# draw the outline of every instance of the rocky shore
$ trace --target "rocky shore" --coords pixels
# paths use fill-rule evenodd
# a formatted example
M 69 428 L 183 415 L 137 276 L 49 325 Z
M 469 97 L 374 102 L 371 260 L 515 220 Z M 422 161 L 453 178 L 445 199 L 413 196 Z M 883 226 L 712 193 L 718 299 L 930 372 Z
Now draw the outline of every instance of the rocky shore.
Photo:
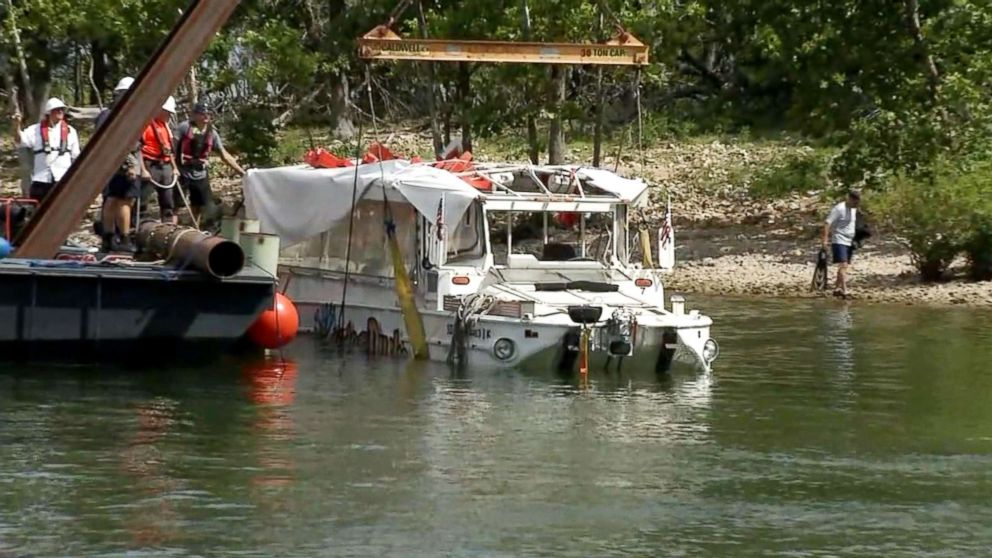
M 666 287 L 672 292 L 718 295 L 733 295 L 796 298 L 832 298 L 831 292 L 821 293 L 810 289 L 819 247 L 814 235 L 794 236 L 764 232 L 752 228 L 747 230 L 737 229 L 687 229 L 676 232 L 678 262 L 675 272 L 666 277 Z M 881 239 L 868 244 L 856 254 L 849 282 L 852 300 L 913 305 L 953 305 L 992 306 L 992 284 L 968 281 L 964 277 L 964 262 L 958 262 L 952 268 L 949 281 L 935 284 L 921 283 L 909 256 L 899 244 L 891 240 Z M 832 287 L 835 270 L 831 267 L 829 273 Z

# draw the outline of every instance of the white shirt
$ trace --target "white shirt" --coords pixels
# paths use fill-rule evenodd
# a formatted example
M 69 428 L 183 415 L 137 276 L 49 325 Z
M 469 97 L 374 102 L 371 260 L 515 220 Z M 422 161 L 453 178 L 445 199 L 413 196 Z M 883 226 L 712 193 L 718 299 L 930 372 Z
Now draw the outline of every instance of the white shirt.
M 61 142 L 61 122 L 48 129 L 50 153 L 46 154 L 43 150 L 43 141 L 40 130 L 40 124 L 33 124 L 21 132 L 21 147 L 31 150 L 34 155 L 34 162 L 31 180 L 35 182 L 42 182 L 51 183 L 58 182 L 67 171 L 80 152 L 78 135 L 74 127 L 70 126 L 68 131 L 66 151 L 62 156 L 58 155 Z
M 852 246 L 854 242 L 857 208 L 848 208 L 846 202 L 840 202 L 832 208 L 825 223 L 830 226 L 832 230 L 831 243 L 847 246 Z

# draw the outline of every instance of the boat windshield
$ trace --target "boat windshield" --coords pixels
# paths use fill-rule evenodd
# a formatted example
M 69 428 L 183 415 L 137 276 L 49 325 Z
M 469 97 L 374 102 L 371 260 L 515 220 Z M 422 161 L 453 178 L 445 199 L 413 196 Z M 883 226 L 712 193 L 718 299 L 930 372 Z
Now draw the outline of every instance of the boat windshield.
M 610 213 L 591 213 L 583 214 L 571 212 L 490 212 L 490 223 L 492 251 L 496 265 L 507 265 L 510 255 L 530 255 L 540 262 L 586 262 L 591 265 L 606 261 L 613 248 L 612 234 L 614 215 Z

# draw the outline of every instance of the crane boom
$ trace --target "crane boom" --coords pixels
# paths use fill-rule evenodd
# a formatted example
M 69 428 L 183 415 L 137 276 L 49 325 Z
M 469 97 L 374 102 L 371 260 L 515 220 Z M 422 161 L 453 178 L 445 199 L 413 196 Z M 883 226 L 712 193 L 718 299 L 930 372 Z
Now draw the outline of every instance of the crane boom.
M 648 46 L 624 31 L 605 43 L 552 43 L 461 40 L 409 39 L 396 34 L 388 26 L 380 25 L 358 40 L 360 57 L 367 59 L 432 61 L 441 62 L 478 62 L 554 64 L 636 66 L 648 65 Z

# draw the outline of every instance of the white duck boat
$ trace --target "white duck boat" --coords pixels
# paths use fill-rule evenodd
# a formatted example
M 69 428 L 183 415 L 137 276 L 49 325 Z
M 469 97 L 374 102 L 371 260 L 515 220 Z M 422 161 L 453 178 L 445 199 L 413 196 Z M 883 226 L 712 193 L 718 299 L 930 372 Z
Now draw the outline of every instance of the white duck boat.
M 383 223 L 389 219 L 410 277 L 431 360 L 445 360 L 454 356 L 470 366 L 491 364 L 572 370 L 584 365 L 591 369 L 640 367 L 666 372 L 675 362 L 687 362 L 708 371 L 719 350 L 710 335 L 711 319 L 694 310 L 686 313 L 684 298 L 675 295 L 666 309 L 661 275 L 674 267 L 674 238 L 669 210 L 665 227 L 658 231 L 657 270 L 631 261 L 630 212 L 647 200 L 647 184 L 603 170 L 585 167 L 478 164 L 463 173 L 429 164 L 395 160 L 341 168 L 315 168 L 305 165 L 248 171 L 244 184 L 247 218 L 258 221 L 262 232 L 280 237 L 279 273 L 280 287 L 299 307 L 305 329 L 347 340 L 375 353 L 410 353 L 416 340 L 408 334 Z M 536 241 L 539 257 L 521 248 Z M 527 228 L 535 238 L 522 242 L 519 235 Z

